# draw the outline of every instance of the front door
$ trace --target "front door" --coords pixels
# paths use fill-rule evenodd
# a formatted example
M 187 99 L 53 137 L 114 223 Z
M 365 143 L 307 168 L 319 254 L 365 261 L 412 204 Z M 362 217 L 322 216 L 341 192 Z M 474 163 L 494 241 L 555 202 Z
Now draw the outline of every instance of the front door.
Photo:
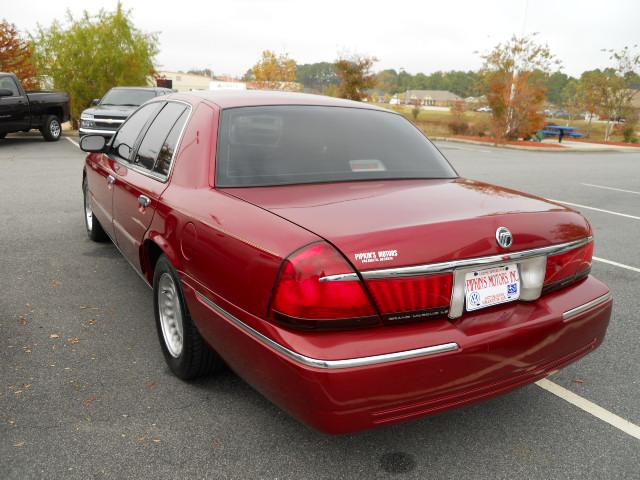
M 106 154 L 102 153 L 92 153 L 87 164 L 88 168 L 86 169 L 87 181 L 91 203 L 91 209 L 102 227 L 109 237 L 114 238 L 112 222 L 112 211 L 113 189 L 116 178 L 114 168 L 118 168 L 118 163 Z
M 141 245 L 152 220 L 162 193 L 166 187 L 173 157 L 177 144 L 188 114 L 188 105 L 181 102 L 169 101 L 160 111 L 146 128 L 141 139 L 139 139 L 129 162 L 122 162 L 116 172 L 117 176 L 113 202 L 113 221 L 116 242 L 125 257 L 137 268 L 141 271 Z
M 25 94 L 23 94 L 16 84 L 13 78 L 9 76 L 4 76 L 0 78 L 0 89 L 7 89 L 13 92 L 11 96 L 0 97 L 0 131 L 11 132 L 27 129 L 30 127 L 29 103 Z
M 92 207 L 103 228 L 115 242 L 116 238 L 114 224 L 114 192 L 117 188 L 120 181 L 126 177 L 127 165 L 134 151 L 135 146 L 145 126 L 149 124 L 164 104 L 160 103 L 153 103 L 144 106 L 133 113 L 116 133 L 106 154 L 94 154 L 94 161 L 89 163 L 91 168 L 87 170 L 89 185 L 92 195 Z

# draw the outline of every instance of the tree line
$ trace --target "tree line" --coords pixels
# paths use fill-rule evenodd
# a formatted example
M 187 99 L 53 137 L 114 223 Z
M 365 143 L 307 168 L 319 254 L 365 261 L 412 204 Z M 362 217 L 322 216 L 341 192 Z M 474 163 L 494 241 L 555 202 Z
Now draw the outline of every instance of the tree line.
M 546 46 L 539 44 L 534 36 L 515 37 L 482 54 L 483 66 L 479 71 L 454 71 L 412 74 L 403 70 L 387 69 L 375 72 L 376 57 L 356 54 L 339 55 L 335 60 L 308 64 L 299 64 L 287 54 L 266 50 L 242 78 L 257 88 L 303 90 L 355 100 L 388 98 L 409 90 L 448 90 L 462 97 L 482 97 L 492 109 L 493 135 L 497 138 L 527 138 L 545 122 L 541 113 L 547 101 L 575 116 L 588 112 L 615 121 L 623 117 L 633 126 L 638 114 L 631 108 L 632 98 L 640 88 L 640 55 L 636 45 L 618 51 L 608 50 L 611 65 L 607 68 L 585 71 L 578 79 L 560 72 L 561 63 Z M 158 35 L 139 30 L 132 22 L 130 13 L 118 2 L 114 11 L 101 10 L 95 15 L 85 12 L 77 19 L 68 12 L 64 21 L 53 21 L 49 27 L 39 26 L 35 32 L 22 36 L 14 26 L 5 20 L 0 22 L 0 70 L 15 72 L 28 88 L 52 82 L 51 87 L 68 91 L 72 100 L 72 118 L 77 119 L 83 109 L 113 86 L 146 85 L 156 74 L 155 59 L 159 51 Z M 190 72 L 215 77 L 211 69 L 193 68 Z M 612 127 L 608 124 L 605 139 L 609 137 Z

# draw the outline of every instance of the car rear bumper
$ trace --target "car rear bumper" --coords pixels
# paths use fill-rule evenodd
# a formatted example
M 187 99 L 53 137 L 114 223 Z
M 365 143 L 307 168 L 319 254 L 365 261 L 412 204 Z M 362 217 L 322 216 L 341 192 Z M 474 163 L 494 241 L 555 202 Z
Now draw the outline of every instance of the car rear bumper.
M 350 332 L 340 332 L 331 336 L 328 344 L 323 333 L 260 332 L 245 312 L 230 313 L 206 295 L 197 292 L 185 281 L 185 293 L 191 312 L 204 336 L 234 370 L 271 400 L 304 422 L 323 432 L 336 434 L 346 433 L 413 418 L 459 406 L 496 395 L 537 380 L 587 354 L 602 342 L 611 315 L 612 301 L 608 288 L 592 276 L 576 285 L 545 296 L 535 302 L 519 302 L 470 313 L 455 321 L 429 321 L 411 325 L 368 329 L 369 342 L 362 342 Z M 405 335 L 424 343 L 420 348 L 399 349 Z M 365 344 L 388 348 L 388 352 L 366 351 Z M 345 339 L 340 345 L 336 339 Z

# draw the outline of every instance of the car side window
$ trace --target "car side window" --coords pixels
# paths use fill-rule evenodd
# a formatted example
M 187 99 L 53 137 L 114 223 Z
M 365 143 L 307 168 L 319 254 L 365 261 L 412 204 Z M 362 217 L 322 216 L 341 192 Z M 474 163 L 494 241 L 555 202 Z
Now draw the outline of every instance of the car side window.
M 138 110 L 128 118 L 117 133 L 112 143 L 112 152 L 123 160 L 129 161 L 137 139 L 142 130 L 149 120 L 154 117 L 164 104 L 160 102 L 155 102 L 144 106 Z
M 153 171 L 165 177 L 168 176 L 173 157 L 189 114 L 189 110 L 187 107 L 183 112 L 173 126 L 165 140 L 160 150 L 156 164 Z
M 146 169 L 152 170 L 163 146 L 173 126 L 186 109 L 186 105 L 174 102 L 169 102 L 166 105 L 155 118 L 148 129 L 139 147 L 135 157 L 134 164 L 138 165 Z
M 1 77 L 0 80 L 0 89 L 7 89 L 11 91 L 12 92 L 12 96 L 19 96 L 20 94 L 17 86 L 12 78 L 8 77 Z

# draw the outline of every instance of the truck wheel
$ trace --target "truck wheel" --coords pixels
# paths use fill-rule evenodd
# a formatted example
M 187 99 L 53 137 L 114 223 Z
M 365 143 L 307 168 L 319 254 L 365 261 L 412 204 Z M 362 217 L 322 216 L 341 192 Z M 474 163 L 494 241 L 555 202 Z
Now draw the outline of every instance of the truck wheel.
M 54 115 L 48 115 L 45 119 L 41 132 L 43 136 L 46 141 L 56 141 L 60 138 L 62 131 L 61 125 L 59 119 Z
M 157 330 L 163 354 L 170 369 L 176 376 L 184 380 L 188 380 L 211 373 L 221 366 L 221 359 L 204 341 L 192 320 L 185 301 L 178 275 L 168 259 L 165 255 L 161 255 L 156 263 L 153 282 L 154 308 Z

